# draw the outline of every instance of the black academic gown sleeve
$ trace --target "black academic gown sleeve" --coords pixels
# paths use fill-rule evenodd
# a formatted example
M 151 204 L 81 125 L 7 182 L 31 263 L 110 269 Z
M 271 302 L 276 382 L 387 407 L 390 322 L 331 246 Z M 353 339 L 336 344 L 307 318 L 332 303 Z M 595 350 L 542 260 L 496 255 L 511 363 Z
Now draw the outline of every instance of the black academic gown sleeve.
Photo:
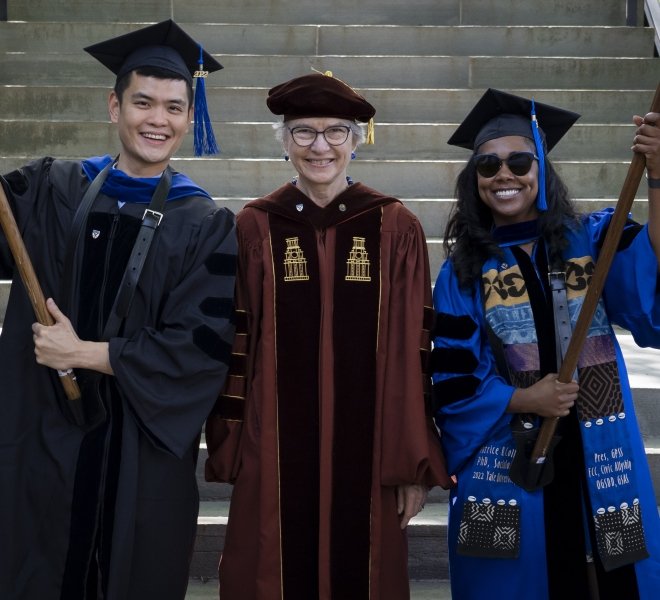
M 144 327 L 139 326 L 137 315 L 128 320 L 129 335 L 113 338 L 109 342 L 110 361 L 119 391 L 140 423 L 154 440 L 178 456 L 182 455 L 190 446 L 211 408 L 224 379 L 230 356 L 234 332 L 233 305 L 236 247 L 233 215 L 225 208 L 206 216 L 200 227 L 184 232 L 178 224 L 165 230 L 154 260 L 145 276 L 144 287 L 158 286 L 158 276 L 170 264 L 182 271 L 174 286 L 164 294 L 162 304 L 151 308 L 159 314 L 154 323 Z M 180 234 L 191 236 L 187 243 L 188 251 L 183 260 L 166 259 L 174 244 L 181 243 Z

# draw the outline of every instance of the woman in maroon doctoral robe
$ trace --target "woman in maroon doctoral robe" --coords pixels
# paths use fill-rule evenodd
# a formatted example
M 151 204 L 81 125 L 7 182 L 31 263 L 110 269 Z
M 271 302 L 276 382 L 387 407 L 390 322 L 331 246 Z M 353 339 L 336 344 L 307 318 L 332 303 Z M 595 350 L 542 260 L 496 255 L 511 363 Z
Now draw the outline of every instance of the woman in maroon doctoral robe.
M 271 88 L 266 104 L 275 115 L 284 115 L 279 130 L 286 157 L 297 171 L 298 177 L 268 195 L 248 203 L 238 216 L 239 268 L 237 283 L 237 335 L 229 381 L 205 427 L 209 456 L 206 469 L 207 480 L 234 482 L 226 539 L 219 570 L 221 600 L 409 599 L 406 525 L 423 506 L 430 486 L 450 484 L 426 400 L 431 294 L 427 247 L 420 222 L 400 201 L 350 179 L 346 171 L 364 134 L 359 122 L 370 122 L 376 110 L 347 84 L 326 74 L 309 74 Z

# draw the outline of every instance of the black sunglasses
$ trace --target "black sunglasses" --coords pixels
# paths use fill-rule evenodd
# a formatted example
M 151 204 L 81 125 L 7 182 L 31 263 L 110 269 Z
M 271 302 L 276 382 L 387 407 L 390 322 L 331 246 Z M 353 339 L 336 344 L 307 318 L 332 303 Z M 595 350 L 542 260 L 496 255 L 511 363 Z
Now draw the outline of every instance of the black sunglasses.
M 480 154 L 474 155 L 473 159 L 478 173 L 485 178 L 491 178 L 495 176 L 501 168 L 504 162 L 510 171 L 517 176 L 522 176 L 527 174 L 530 170 L 534 160 L 538 160 L 537 156 L 530 152 L 514 152 L 504 159 L 494 154 Z

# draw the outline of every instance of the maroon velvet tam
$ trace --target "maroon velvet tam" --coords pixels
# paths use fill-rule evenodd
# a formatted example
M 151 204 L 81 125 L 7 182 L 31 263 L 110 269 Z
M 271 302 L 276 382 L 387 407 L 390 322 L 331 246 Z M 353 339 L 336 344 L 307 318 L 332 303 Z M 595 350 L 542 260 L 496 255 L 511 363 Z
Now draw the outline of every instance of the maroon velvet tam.
M 367 123 L 374 115 L 376 110 L 366 99 L 345 83 L 329 75 L 319 74 L 314 73 L 292 79 L 276 86 L 269 90 L 267 101 L 267 105 L 271 112 L 277 115 L 284 115 L 284 120 L 306 117 L 328 117 L 343 118 Z

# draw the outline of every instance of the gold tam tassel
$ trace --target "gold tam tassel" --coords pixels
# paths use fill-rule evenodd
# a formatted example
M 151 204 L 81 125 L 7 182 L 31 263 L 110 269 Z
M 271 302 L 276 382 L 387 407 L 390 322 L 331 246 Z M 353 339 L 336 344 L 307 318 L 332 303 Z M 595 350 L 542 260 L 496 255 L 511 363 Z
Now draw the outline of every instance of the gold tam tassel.
M 368 122 L 366 139 L 365 143 L 372 146 L 375 142 L 374 125 L 374 121 L 372 117 Z M 329 70 L 322 72 L 318 70 L 311 66 L 311 70 L 329 77 L 333 77 L 333 72 Z M 349 87 L 346 83 L 339 79 L 337 79 Z
M 367 144 L 374 144 L 374 121 L 372 117 L 368 122 L 367 129 L 366 145 Z
M 322 72 L 313 67 L 311 67 L 311 70 L 315 72 L 329 77 L 333 77 L 333 75 L 332 71 L 328 70 Z

